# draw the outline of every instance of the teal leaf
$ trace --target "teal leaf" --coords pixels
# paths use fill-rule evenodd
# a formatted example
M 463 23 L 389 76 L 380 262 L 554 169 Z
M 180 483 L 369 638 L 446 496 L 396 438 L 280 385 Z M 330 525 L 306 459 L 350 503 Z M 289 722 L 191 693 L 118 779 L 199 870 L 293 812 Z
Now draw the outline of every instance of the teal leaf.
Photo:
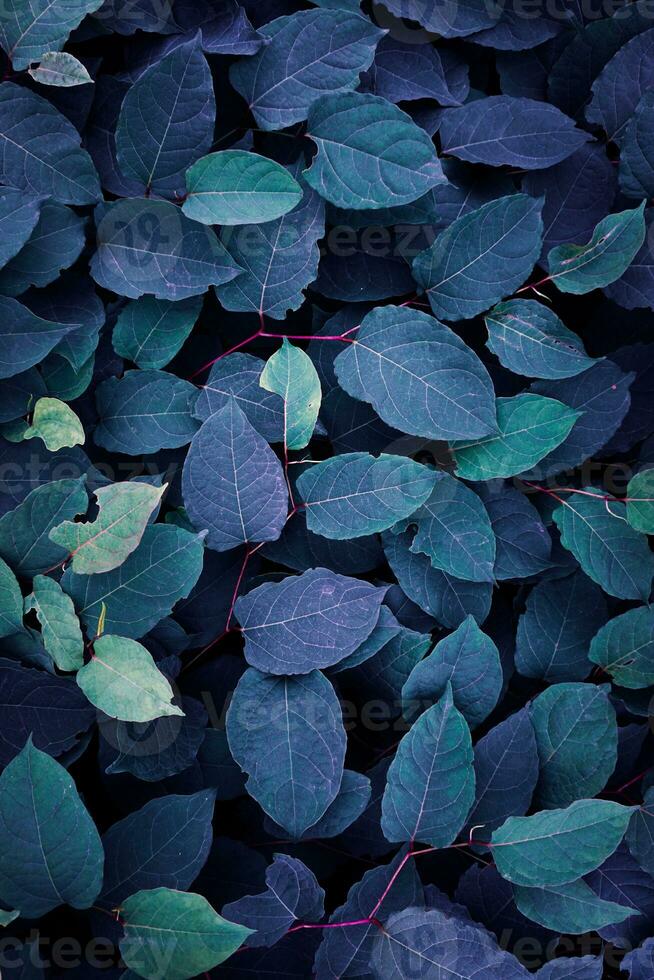
M 230 398 L 225 406 L 207 419 L 194 437 L 184 464 L 182 479 L 182 491 L 185 507 L 192 523 L 199 530 L 208 530 L 207 545 L 218 551 L 225 551 L 247 542 L 275 541 L 279 537 L 287 518 L 288 494 L 281 464 L 264 439 L 256 432 L 234 399 Z
M 621 687 L 638 690 L 654 685 L 654 610 L 649 606 L 641 606 L 617 616 L 601 627 L 592 640 L 588 656 L 591 661 L 599 666 Z
M 184 175 L 188 167 L 211 148 L 216 110 L 211 72 L 201 47 L 200 34 L 175 48 L 151 66 L 132 84 L 122 103 L 116 129 L 116 149 L 118 165 L 124 178 L 140 182 L 146 191 L 152 189 L 166 196 L 184 192 Z
M 0 378 L 12 377 L 26 370 L 45 358 L 61 340 L 75 328 L 72 324 L 52 322 L 37 315 L 17 300 L 9 297 L 0 296 Z
M 113 634 L 139 638 L 170 613 L 178 600 L 187 596 L 195 584 L 201 572 L 204 552 L 202 537 L 172 525 L 147 525 L 139 545 L 118 568 L 106 573 L 88 575 L 75 573 L 68 567 L 62 579 L 62 587 L 73 599 L 76 609 L 90 636 L 96 635 L 103 607 L 106 607 L 106 629 Z
M 28 89 L 11 82 L 4 82 L 0 91 L 0 146 L 2 150 L 0 177 L 3 181 L 28 192 L 50 197 L 64 204 L 90 204 L 100 200 L 101 194 L 97 173 L 90 156 L 80 146 L 80 137 L 73 125 L 46 100 Z
M 351 654 L 367 639 L 377 622 L 386 587 L 378 588 L 365 582 L 320 568 L 308 570 L 299 576 L 289 576 L 279 582 L 265 583 L 237 600 L 234 610 L 245 641 L 245 658 L 250 665 L 269 674 L 306 674 L 314 669 L 332 666 Z
M 69 36 L 79 25 L 86 15 L 97 11 L 102 5 L 102 0 L 75 0 L 75 2 L 52 2 L 52 0 L 18 0 L 11 7 L 3 8 L 0 14 L 0 44 L 7 55 L 14 69 L 19 71 L 28 68 L 31 63 L 41 61 L 45 52 L 58 52 L 63 48 Z
M 185 980 L 213 969 L 229 957 L 245 942 L 252 930 L 229 921 L 218 914 L 203 896 L 165 888 L 138 891 L 121 904 L 121 918 L 124 924 L 124 934 L 120 941 L 120 950 L 124 963 L 139 976 L 152 980 Z
M 634 475 L 629 481 L 626 492 L 627 502 L 626 516 L 629 523 L 634 529 L 645 534 L 654 534 L 654 470 L 644 469 Z
M 320 409 L 322 393 L 319 378 L 312 361 L 302 349 L 291 344 L 285 338 L 282 347 L 269 358 L 261 374 L 259 383 L 264 389 L 280 396 L 284 403 L 284 443 L 287 449 L 296 450 L 306 448 L 313 434 Z
M 453 221 L 436 239 L 428 249 L 419 253 L 413 261 L 412 270 L 417 283 L 424 288 L 435 315 L 453 321 L 470 318 L 485 311 L 511 293 L 526 280 L 540 255 L 543 224 L 541 219 L 542 199 L 535 199 L 523 194 L 514 194 L 493 200 Z
M 14 573 L 4 561 L 0 559 L 0 637 L 9 636 L 23 631 L 22 610 L 23 601 L 20 587 Z
M 584 245 L 562 245 L 555 248 L 548 254 L 548 266 L 551 278 L 560 291 L 576 294 L 584 294 L 594 289 L 609 285 L 621 277 L 643 244 L 645 237 L 644 200 L 638 208 L 609 215 L 597 224 L 589 242 Z
M 120 356 L 135 363 L 140 369 L 157 369 L 165 367 L 178 352 L 191 332 L 202 307 L 202 297 L 193 297 L 176 302 L 155 299 L 149 295 L 129 302 L 120 313 L 113 329 L 112 338 L 114 349 Z
M 72 601 L 55 580 L 43 575 L 37 575 L 33 581 L 33 591 L 25 600 L 25 613 L 34 610 L 40 623 L 44 646 L 59 669 L 63 671 L 76 671 L 84 665 L 84 640 Z
M 99 510 L 95 520 L 81 523 L 66 521 L 51 530 L 49 536 L 54 543 L 67 549 L 72 560 L 71 567 L 76 574 L 94 574 L 111 571 L 123 563 L 128 556 L 137 548 L 153 510 L 158 506 L 167 486 L 151 486 L 145 483 L 128 481 L 99 488 L 95 492 Z
M 38 66 L 30 69 L 29 74 L 35 81 L 41 84 L 65 88 L 94 83 L 86 68 L 77 58 L 66 52 L 48 51 L 41 58 Z
M 90 661 L 78 671 L 76 678 L 79 686 L 91 703 L 106 715 L 123 721 L 146 722 L 168 715 L 183 716 L 184 712 L 172 703 L 173 691 L 167 679 L 158 669 L 150 653 L 136 640 L 104 633 L 93 640 L 93 651 Z
M 497 399 L 497 415 L 499 432 L 485 437 L 474 442 L 456 441 L 451 444 L 456 466 L 456 475 L 466 480 L 481 481 L 510 477 L 530 469 L 565 440 L 580 414 L 559 401 L 534 394 L 525 393 L 514 397 Z
M 0 268 L 16 255 L 27 242 L 38 222 L 40 213 L 41 199 L 37 196 L 28 192 L 6 187 L 0 191 Z
M 526 817 L 511 817 L 492 835 L 493 853 L 497 869 L 502 876 L 516 885 L 547 887 L 573 882 L 596 868 L 616 850 L 624 835 L 635 808 L 608 801 L 587 799 L 578 801 L 563 809 L 542 811 Z
M 306 510 L 307 527 L 313 532 L 335 540 L 346 540 L 385 530 L 415 512 L 428 498 L 438 479 L 438 473 L 405 457 L 382 454 L 378 457 L 362 453 L 344 453 L 310 467 L 297 479 L 297 490 Z
M 533 300 L 509 300 L 493 308 L 485 317 L 488 334 L 487 346 L 498 358 L 503 366 L 514 373 L 536 378 L 555 379 L 573 377 L 591 367 L 594 361 L 586 354 L 581 339 L 564 325 L 554 311 L 543 304 Z
M 610 594 L 619 598 L 648 600 L 654 575 L 654 558 L 647 544 L 647 538 L 630 527 L 620 513 L 624 506 L 610 495 L 590 496 L 573 494 L 552 512 L 554 520 L 559 529 L 563 546 L 573 554 L 586 574 Z M 588 487 L 588 492 L 597 494 L 596 488 Z
M 227 715 L 227 733 L 231 754 L 248 777 L 246 789 L 272 819 L 294 837 L 299 837 L 321 818 L 338 794 L 342 778 L 346 738 L 342 720 L 340 703 L 330 682 L 317 670 L 300 677 L 271 677 L 250 667 L 238 682 Z
M 414 525 L 418 528 L 410 548 L 412 552 L 427 555 L 433 566 L 459 579 L 476 582 L 494 582 L 495 540 L 488 513 L 478 496 L 466 485 L 448 474 L 440 472 L 438 480 L 428 500 L 410 517 L 396 525 L 396 532 Z
M 307 181 L 320 195 L 336 207 L 358 209 L 397 206 L 415 201 L 437 184 L 446 181 L 432 142 L 426 133 L 405 113 L 396 106 L 377 96 L 355 93 L 327 96 L 314 105 L 309 112 L 308 134 L 319 148 L 310 168 L 304 174 Z
M 265 157 L 241 150 L 227 150 L 203 156 L 186 171 L 186 197 L 182 209 L 187 216 L 204 224 L 241 225 L 267 222 L 279 218 L 296 207 L 302 199 L 302 188 L 284 167 Z
M 198 392 L 193 384 L 164 371 L 150 370 L 126 371 L 121 378 L 111 377 L 96 388 L 96 404 L 99 417 L 93 438 L 96 443 L 109 451 L 134 456 L 155 453 L 161 449 L 177 448 L 188 444 L 200 427 L 192 414 Z
M 227 282 L 242 272 L 241 268 L 230 256 L 212 229 L 202 226 L 188 218 L 172 203 L 162 200 L 124 199 L 101 207 L 96 212 L 97 234 L 97 249 L 90 262 L 91 273 L 97 284 L 129 298 L 137 298 L 145 294 L 153 294 L 157 299 L 180 300 L 204 293 L 209 286 Z
M 421 842 L 436 847 L 445 847 L 452 843 L 463 826 L 474 801 L 475 783 L 471 737 L 466 721 L 454 705 L 449 684 L 442 698 L 422 715 L 402 739 L 389 769 L 382 804 L 382 831 L 389 841 Z
M 63 767 L 48 755 L 36 748 L 30 738 L 19 754 L 9 763 L 0 776 L 0 895 L 2 902 L 19 909 L 25 917 L 37 918 L 64 903 L 82 910 L 92 905 L 101 888 L 104 855 L 98 833 L 77 792 L 74 782 Z
M 88 505 L 88 497 L 85 487 L 85 477 L 75 479 L 55 480 L 36 487 L 21 503 L 0 518 L 0 556 L 20 575 L 32 577 L 62 563 L 68 555 L 68 549 L 54 543 L 49 537 L 50 530 L 67 520 L 71 521 L 77 516 L 86 512 Z
M 503 687 L 503 673 L 497 648 L 492 640 L 481 631 L 472 616 L 468 616 L 464 622 L 451 634 L 438 642 L 431 653 L 414 667 L 402 689 L 403 714 L 407 719 L 413 720 L 427 708 L 440 699 L 450 683 L 453 702 L 472 730 L 487 718 L 498 702 Z
M 258 125 L 265 130 L 283 129 L 306 118 L 313 103 L 326 93 L 355 89 L 359 81 L 359 74 L 370 66 L 374 56 L 375 46 L 385 32 L 374 26 L 368 18 L 342 10 L 297 11 L 293 16 L 280 17 L 263 26 L 259 32 L 268 41 L 255 56 L 238 62 L 230 70 L 230 80 L 234 87 L 246 99 Z
M 353 342 L 337 356 L 334 365 L 339 384 L 353 397 L 371 404 L 386 423 L 405 433 L 442 440 L 483 436 L 497 431 L 494 391 L 491 380 L 481 362 L 454 332 L 425 313 L 387 305 L 373 311 L 364 318 Z
M 556 932 L 575 935 L 599 930 L 613 924 L 622 922 L 630 916 L 639 914 L 637 909 L 604 900 L 597 896 L 584 881 L 580 880 L 545 888 L 533 888 L 514 885 L 514 895 L 517 907 L 528 918 Z
M 592 797 L 601 792 L 616 767 L 618 736 L 615 710 L 609 700 L 607 686 L 569 682 L 553 684 L 535 698 L 531 705 L 530 716 L 536 737 L 540 766 L 536 798 L 542 808 L 564 807 L 582 798 Z

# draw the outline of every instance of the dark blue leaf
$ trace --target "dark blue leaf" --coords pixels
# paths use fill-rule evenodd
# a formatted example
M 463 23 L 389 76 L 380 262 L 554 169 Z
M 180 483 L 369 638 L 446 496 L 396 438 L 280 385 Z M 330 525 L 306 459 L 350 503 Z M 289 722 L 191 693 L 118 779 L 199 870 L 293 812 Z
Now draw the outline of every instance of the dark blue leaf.
M 620 948 L 632 948 L 642 942 L 654 930 L 654 878 L 639 867 L 634 858 L 630 855 L 626 844 L 622 843 L 612 855 L 596 870 L 585 879 L 593 891 L 603 900 L 613 902 L 636 909 L 640 914 L 631 916 L 620 924 L 610 925 L 599 930 L 601 937 Z
M 0 194 L 0 267 L 5 266 L 8 261 L 20 251 L 31 235 L 39 219 L 41 199 L 36 195 L 10 188 L 4 188 Z
M 466 64 L 445 48 L 441 52 L 429 45 L 412 45 L 397 39 L 390 34 L 380 41 L 377 47 L 373 64 L 364 77 L 364 85 L 373 93 L 394 102 L 424 99 L 433 99 L 443 106 L 457 106 L 464 102 L 469 92 L 468 72 Z
M 56 280 L 62 270 L 69 268 L 78 258 L 85 244 L 85 221 L 63 205 L 47 203 L 42 206 L 38 222 L 29 239 L 19 252 L 0 271 L 0 292 L 6 295 L 17 296 L 24 292 L 31 286 L 42 288 Z
M 493 480 L 487 484 L 475 484 L 475 490 L 481 499 L 488 513 L 496 544 L 496 554 L 493 572 L 494 578 L 499 581 L 516 578 L 524 578 L 538 574 L 550 566 L 551 539 L 536 509 L 526 496 L 507 483 L 496 486 Z
M 233 398 L 242 410 L 253 427 L 269 442 L 279 442 L 283 440 L 284 424 L 284 403 L 280 396 L 263 388 L 259 382 L 265 362 L 249 354 L 237 352 L 220 359 L 212 367 L 208 379 L 202 387 L 194 409 L 194 416 L 204 421 L 221 409 Z
M 636 109 L 642 95 L 654 83 L 654 31 L 650 29 L 628 41 L 607 63 L 592 85 L 592 98 L 585 114 L 588 122 L 600 125 L 610 140 L 620 142 L 625 134 L 625 127 Z

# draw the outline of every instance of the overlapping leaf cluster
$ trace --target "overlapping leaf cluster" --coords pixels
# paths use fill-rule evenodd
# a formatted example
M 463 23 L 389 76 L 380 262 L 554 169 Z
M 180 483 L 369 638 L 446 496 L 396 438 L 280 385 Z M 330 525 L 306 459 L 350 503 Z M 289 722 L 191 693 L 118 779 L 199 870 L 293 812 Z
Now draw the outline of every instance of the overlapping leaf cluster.
M 79 975 L 96 976 L 93 942 L 109 944 L 106 976 L 182 980 L 200 975 L 518 980 L 534 974 L 542 980 L 654 977 L 654 778 L 648 722 L 654 685 L 654 553 L 654 342 L 654 5 L 650 0 L 580 3 L 465 0 L 4 0 L 0 13 L 0 543 L 0 919 L 16 952 L 7 976 L 40 977 L 34 935 L 87 942 Z M 66 975 L 53 949 L 47 976 Z

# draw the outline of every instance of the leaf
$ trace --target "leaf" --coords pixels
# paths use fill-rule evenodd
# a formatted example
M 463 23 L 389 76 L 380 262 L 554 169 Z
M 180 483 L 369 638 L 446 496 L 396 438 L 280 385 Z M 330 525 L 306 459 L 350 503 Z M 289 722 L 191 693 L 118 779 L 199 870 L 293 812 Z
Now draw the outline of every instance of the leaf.
M 645 469 L 635 474 L 628 483 L 626 494 L 627 499 L 626 516 L 629 523 L 634 529 L 646 534 L 654 533 L 654 499 L 649 499 L 654 497 L 654 474 L 651 470 Z
M 650 88 L 653 68 L 652 48 L 654 37 L 649 30 L 642 29 L 642 33 L 623 39 L 627 42 L 608 52 L 608 61 L 597 66 L 600 70 L 592 85 L 592 98 L 585 112 L 587 121 L 599 125 L 611 141 L 620 142 L 624 135 L 626 125 L 636 109 L 643 93 Z
M 274 854 L 273 862 L 266 870 L 266 890 L 259 894 L 246 896 L 225 906 L 223 912 L 230 921 L 241 924 L 252 930 L 252 934 L 248 939 L 248 946 L 271 946 L 284 936 L 296 921 L 313 921 L 321 919 L 324 914 L 324 893 L 312 871 L 299 860 L 284 854 Z
M 37 437 L 42 439 L 48 450 L 55 452 L 65 447 L 70 447 L 84 444 L 85 436 L 83 427 L 77 415 L 66 403 L 55 398 L 38 398 L 34 408 L 31 423 L 24 432 L 23 439 L 29 439 Z
M 30 737 L 21 751 L 4 770 L 0 778 L 0 894 L 3 902 L 17 908 L 27 918 L 36 918 L 63 904 L 80 909 L 88 908 L 94 901 L 102 884 L 103 853 L 99 835 L 76 790 L 74 782 L 63 767 L 33 745 Z M 21 848 L 16 847 L 16 839 L 21 840 Z
M 613 283 L 622 276 L 643 244 L 646 230 L 644 217 L 645 201 L 638 208 L 607 216 L 597 225 L 589 242 L 584 245 L 560 245 L 548 254 L 550 277 L 560 291 L 576 294 L 582 294 Z
M 94 83 L 86 68 L 77 58 L 66 52 L 47 51 L 41 58 L 38 67 L 29 69 L 29 73 L 34 80 L 42 84 L 65 88 Z
M 618 175 L 621 189 L 625 196 L 637 199 L 648 198 L 654 190 L 654 161 L 652 155 L 654 147 L 652 127 L 653 119 L 652 109 L 653 104 L 651 92 L 645 91 L 627 125 L 621 140 L 620 161 Z
M 540 763 L 539 780 L 536 795 L 539 805 L 544 808 L 565 807 L 581 798 L 594 796 L 601 792 L 615 768 L 617 757 L 617 727 L 615 711 L 607 696 L 607 687 L 576 683 L 561 683 L 552 685 L 536 697 L 531 705 L 530 716 L 535 733 Z
M 29 736 L 37 747 L 52 756 L 61 756 L 76 746 L 80 734 L 86 732 L 95 720 L 96 713 L 79 690 L 72 679 L 61 677 L 43 670 L 36 670 L 12 660 L 2 659 L 0 663 L 0 689 L 3 704 L 2 723 L 0 727 L 0 762 L 4 767 L 16 756 Z
M 300 677 L 272 677 L 249 668 L 238 683 L 227 714 L 227 735 L 232 756 L 248 777 L 246 789 L 272 819 L 296 839 L 320 819 L 338 794 L 342 778 L 346 739 L 339 702 L 329 681 L 317 670 Z
M 99 417 L 93 440 L 107 450 L 128 455 L 155 453 L 161 449 L 176 448 L 188 444 L 199 428 L 192 414 L 197 394 L 195 387 L 189 382 L 163 371 L 149 370 L 126 371 L 121 379 L 110 377 L 96 388 L 96 401 Z
M 245 640 L 245 658 L 250 665 L 269 674 L 307 674 L 314 669 L 332 666 L 351 654 L 369 636 L 377 622 L 386 587 L 378 588 L 356 579 L 336 574 L 326 569 L 316 568 L 297 576 L 289 576 L 276 583 L 265 583 L 237 600 L 234 611 Z
M 72 601 L 63 591 L 58 582 L 43 575 L 38 575 L 34 578 L 32 594 L 25 599 L 25 611 L 35 610 L 40 624 L 45 647 L 59 669 L 63 671 L 76 671 L 84 665 L 84 641 Z
M 619 686 L 634 689 L 641 689 L 654 685 L 654 613 L 649 606 L 640 606 L 615 617 L 603 625 L 592 639 L 588 656 L 591 661 L 601 667 Z
M 377 457 L 362 453 L 344 453 L 310 467 L 297 479 L 298 492 L 305 506 L 308 530 L 331 539 L 346 540 L 384 530 L 415 512 L 428 498 L 437 481 L 437 474 L 428 468 L 404 457 L 382 454 Z
M 442 152 L 475 163 L 483 163 L 493 166 L 509 165 L 525 170 L 537 170 L 549 167 L 567 158 L 590 138 L 588 134 L 575 128 L 574 121 L 554 106 L 537 100 L 500 95 L 487 97 L 444 112 L 439 132 L 441 138 Z
M 0 43 L 15 70 L 22 70 L 29 67 L 30 63 L 41 60 L 45 52 L 59 52 L 64 46 L 70 34 L 76 29 L 87 14 L 95 12 L 102 5 L 100 0 L 74 0 L 74 2 L 52 2 L 48 0 L 33 0 L 27 3 L 22 0 L 0 12 Z
M 72 520 L 77 516 L 86 512 L 88 505 L 88 498 L 85 488 L 85 477 L 74 479 L 55 480 L 36 487 L 21 503 L 0 518 L 0 556 L 20 575 L 31 577 L 63 563 L 69 552 L 49 539 L 49 531 L 64 520 Z
M 15 299 L 7 297 L 0 296 L 0 337 L 2 341 L 0 357 L 0 378 L 12 377 L 26 370 L 39 362 L 69 333 L 75 328 L 70 324 L 53 322 L 39 317 Z
M 625 948 L 633 947 L 644 939 L 650 930 L 652 903 L 652 877 L 642 870 L 623 842 L 613 854 L 595 871 L 588 876 L 587 882 L 599 898 L 635 908 L 640 914 L 627 920 L 622 924 L 603 927 L 601 934 L 608 941 Z
M 91 274 L 99 285 L 130 298 L 137 298 L 145 294 L 153 294 L 157 299 L 180 300 L 202 294 L 209 285 L 217 285 L 231 280 L 241 272 L 241 268 L 229 255 L 213 231 L 186 217 L 178 207 L 164 200 L 124 199 L 108 205 L 102 205 L 96 213 L 97 231 L 97 249 L 90 262 Z
M 496 867 L 502 876 L 516 885 L 546 887 L 567 884 L 595 869 L 615 850 L 622 839 L 634 809 L 608 800 L 578 800 L 564 809 L 543 811 L 527 817 L 510 817 L 492 836 Z
M 502 365 L 512 372 L 530 377 L 553 379 L 574 377 L 592 366 L 594 360 L 586 355 L 582 342 L 573 332 L 567 329 L 555 313 L 543 304 L 532 300 L 509 300 L 493 308 L 485 317 L 488 334 L 487 346 L 499 359 Z
M 654 940 L 648 938 L 641 946 L 628 953 L 622 960 L 622 969 L 629 969 L 629 976 L 630 980 L 647 980 L 647 971 L 652 969 L 654 949 Z
M 86 151 L 80 148 L 80 136 L 71 123 L 43 98 L 27 89 L 10 82 L 4 82 L 0 94 L 0 145 L 2 149 L 0 179 L 30 193 L 51 197 L 62 204 L 91 204 L 99 200 L 101 195 L 98 177 L 91 158 Z
M 442 698 L 422 715 L 402 739 L 389 769 L 382 805 L 382 831 L 389 841 L 418 841 L 436 847 L 445 847 L 454 840 L 464 824 L 474 800 L 475 784 L 470 733 L 465 720 L 454 705 L 449 683 Z
M 603 955 L 594 956 L 589 955 L 580 957 L 558 957 L 545 964 L 537 973 L 538 980 L 577 980 L 601 980 L 603 968 Z
M 449 683 L 454 703 L 472 729 L 482 723 L 494 708 L 499 700 L 503 684 L 502 669 L 497 648 L 491 639 L 480 630 L 472 616 L 468 616 L 457 630 L 437 643 L 432 652 L 414 667 L 402 689 L 403 714 L 408 720 L 412 720 L 444 695 Z
M 238 352 L 219 359 L 213 366 L 210 374 L 197 399 L 194 414 L 203 422 L 227 405 L 233 397 L 254 429 L 268 442 L 282 442 L 284 435 L 284 403 L 278 395 L 266 391 L 259 383 L 265 362 L 251 355 Z
M 481 499 L 488 513 L 496 543 L 496 554 L 494 568 L 495 579 L 499 581 L 508 579 L 521 578 L 540 573 L 550 565 L 552 542 L 538 512 L 523 493 L 507 484 L 487 486 L 478 483 L 475 491 Z
M 39 197 L 28 192 L 6 187 L 0 191 L 0 267 L 2 267 L 20 251 L 30 237 L 39 220 L 41 201 Z
M 304 301 L 304 289 L 315 280 L 320 256 L 317 243 L 325 232 L 325 207 L 323 199 L 301 180 L 301 160 L 288 168 L 289 173 L 303 188 L 303 198 L 295 208 L 280 218 L 260 224 L 238 226 L 237 230 L 226 228 L 221 232 L 221 241 L 233 262 L 244 271 L 235 282 L 219 285 L 216 291 L 219 301 L 227 310 L 261 313 L 282 321 L 290 310 L 297 310 Z
M 105 633 L 93 641 L 93 651 L 91 659 L 77 674 L 77 683 L 92 704 L 111 717 L 126 721 L 146 722 L 166 715 L 184 715 L 183 710 L 172 704 L 173 692 L 169 683 L 156 666 L 149 652 L 135 640 Z
M 178 600 L 187 596 L 195 584 L 202 570 L 203 550 L 202 537 L 172 525 L 147 525 L 139 545 L 119 567 L 110 572 L 90 575 L 75 574 L 69 567 L 62 578 L 62 586 L 72 597 L 78 613 L 89 635 L 95 635 L 103 606 L 106 606 L 106 625 L 111 633 L 138 639 L 144 635 L 171 611 Z
M 417 532 L 411 545 L 411 552 L 426 554 L 435 568 L 439 568 L 448 574 L 467 581 L 494 582 L 495 541 L 488 514 L 477 495 L 464 484 L 442 471 L 428 501 L 409 518 L 396 525 L 395 531 L 400 531 L 409 526 L 417 526 Z
M 600 899 L 582 879 L 553 887 L 543 888 L 528 888 L 516 885 L 514 889 L 515 900 L 521 912 L 528 917 L 553 930 L 571 934 L 579 934 L 600 929 L 612 924 L 619 923 L 631 916 L 639 913 L 635 909 Z
M 84 523 L 66 521 L 51 530 L 48 535 L 53 542 L 67 549 L 72 560 L 72 571 L 79 575 L 107 572 L 118 567 L 138 546 L 151 514 L 160 501 L 167 485 L 159 487 L 137 482 L 122 482 L 99 488 L 95 493 L 99 510 L 97 519 Z
M 113 329 L 112 339 L 114 350 L 122 357 L 134 362 L 140 369 L 156 369 L 165 367 L 178 352 L 191 332 L 202 307 L 201 297 L 192 297 L 174 303 L 145 296 L 128 303 L 120 313 Z
M 425 290 L 434 314 L 448 320 L 466 319 L 484 312 L 511 293 L 524 282 L 538 259 L 541 250 L 542 222 L 541 216 L 542 200 L 535 200 L 523 194 L 511 194 L 491 201 L 453 221 L 436 239 L 430 247 L 416 256 L 412 265 L 414 278 Z
M 435 100 L 442 106 L 459 106 L 466 98 L 469 92 L 469 86 L 467 66 L 445 49 L 439 51 L 428 44 L 417 46 L 395 38 L 390 33 L 378 43 L 373 64 L 364 77 L 375 94 L 395 103 L 426 98 Z
M 282 347 L 269 358 L 260 376 L 259 385 L 265 389 L 279 395 L 284 400 L 284 443 L 287 449 L 295 450 L 305 448 L 312 437 L 320 408 L 322 393 L 319 379 L 312 361 L 302 349 L 294 346 L 284 339 Z
M 497 413 L 499 432 L 474 442 L 456 441 L 451 444 L 456 466 L 457 476 L 468 480 L 479 481 L 510 477 L 531 468 L 565 440 L 580 414 L 558 401 L 531 394 L 521 394 L 513 398 L 497 398 Z
M 10 636 L 23 630 L 22 611 L 22 597 L 19 584 L 13 572 L 5 562 L 0 559 L 0 637 Z
M 584 680 L 590 672 L 589 645 L 596 632 L 606 621 L 608 614 L 606 600 L 601 590 L 579 570 L 570 576 L 554 581 L 542 581 L 536 584 L 528 596 L 525 610 L 518 623 L 515 660 L 517 671 L 524 676 L 543 680 L 549 683 Z
M 207 859 L 212 841 L 212 820 L 215 796 L 214 790 L 204 790 L 188 795 L 170 794 L 151 801 L 111 826 L 102 839 L 105 856 L 105 871 L 100 900 L 107 906 L 113 906 L 141 888 L 156 887 L 176 888 L 183 891 L 191 885 Z
M 437 184 L 446 181 L 432 143 L 427 134 L 414 123 L 408 115 L 387 101 L 375 96 L 356 93 L 326 96 L 309 109 L 308 134 L 319 149 L 310 168 L 304 174 L 307 181 L 321 196 L 337 207 L 357 210 L 402 205 L 416 200 Z
M 120 951 L 125 964 L 138 975 L 153 980 L 183 980 L 213 969 L 237 950 L 252 932 L 247 928 L 233 923 L 218 915 L 203 896 L 164 888 L 138 891 L 122 903 L 121 914 L 124 920 L 124 935 L 120 942 Z
M 313 103 L 324 94 L 354 89 L 358 84 L 360 72 L 369 67 L 374 56 L 374 50 L 383 33 L 366 18 L 344 10 L 312 10 L 297 12 L 292 16 L 279 17 L 261 28 L 260 34 L 268 41 L 254 57 L 236 63 L 230 70 L 230 80 L 235 89 L 245 98 L 258 125 L 265 130 L 282 129 L 305 119 Z
M 268 222 L 278 218 L 295 208 L 302 200 L 302 188 L 283 166 L 263 156 L 241 150 L 227 150 L 208 154 L 196 161 L 186 172 L 186 197 L 182 209 L 187 216 L 204 224 L 238 225 Z
M 609 495 L 604 499 L 574 493 L 571 500 L 567 500 L 554 510 L 553 518 L 561 534 L 561 542 L 577 559 L 585 573 L 611 595 L 621 598 L 648 600 L 654 573 L 654 559 L 647 544 L 647 539 L 621 520 L 619 511 L 622 505 Z M 596 493 L 590 487 L 588 493 Z
M 118 165 L 124 177 L 140 182 L 148 192 L 151 188 L 167 197 L 184 190 L 184 175 L 188 167 L 211 148 L 216 111 L 211 72 L 201 49 L 200 35 L 183 43 L 150 67 L 134 82 L 123 100 L 116 129 L 116 150 Z
M 481 436 L 497 431 L 494 394 L 490 377 L 474 353 L 447 327 L 422 312 L 387 305 L 373 311 L 364 318 L 353 342 L 337 356 L 334 365 L 339 384 L 353 397 L 371 403 L 383 421 L 405 433 L 436 439 L 451 439 Z
M 397 17 L 418 22 L 428 34 L 434 33 L 447 37 L 461 37 L 491 28 L 496 24 L 497 13 L 479 0 L 473 0 L 460 7 L 443 6 L 431 0 L 426 3 L 414 0 L 385 0 L 383 5 Z M 423 32 L 418 32 L 418 38 L 424 37 Z
M 225 406 L 207 419 L 192 440 L 182 473 L 182 492 L 185 506 L 192 523 L 199 529 L 208 529 L 207 545 L 218 551 L 225 551 L 247 542 L 275 541 L 279 537 L 286 520 L 288 495 L 281 464 L 262 437 L 254 429 L 233 398 Z

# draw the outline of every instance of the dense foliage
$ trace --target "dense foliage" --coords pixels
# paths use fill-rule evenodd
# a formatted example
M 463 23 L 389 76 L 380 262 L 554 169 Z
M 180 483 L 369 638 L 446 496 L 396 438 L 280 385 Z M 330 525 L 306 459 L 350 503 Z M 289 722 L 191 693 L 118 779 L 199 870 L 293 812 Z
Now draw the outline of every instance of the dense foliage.
M 66 976 L 186 980 L 195 976 L 468 980 L 654 979 L 654 771 L 648 722 L 654 685 L 654 552 L 654 341 L 654 3 L 648 0 L 140 0 L 2 0 L 0 18 L 0 713 L 0 969 L 11 980 Z

